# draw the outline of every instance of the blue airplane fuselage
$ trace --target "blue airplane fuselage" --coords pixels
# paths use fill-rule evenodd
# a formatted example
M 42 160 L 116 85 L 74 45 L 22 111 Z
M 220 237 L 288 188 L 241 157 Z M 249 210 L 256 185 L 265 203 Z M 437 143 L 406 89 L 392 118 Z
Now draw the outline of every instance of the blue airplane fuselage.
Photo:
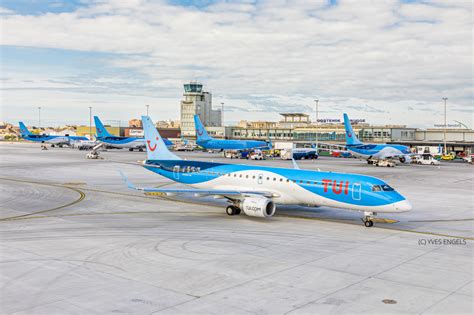
M 211 150 L 243 150 L 256 149 L 260 149 L 264 150 L 269 149 L 268 143 L 263 141 L 247 140 L 222 140 L 212 139 L 210 140 L 206 140 L 196 141 L 196 144 L 206 149 Z
M 143 166 L 147 169 L 177 182 L 192 186 L 196 188 L 223 189 L 233 189 L 244 188 L 248 191 L 269 191 L 276 195 L 274 201 L 279 204 L 302 204 L 306 205 L 338 207 L 360 211 L 399 212 L 408 211 L 411 207 L 404 197 L 381 180 L 373 177 L 362 175 L 327 172 L 248 165 L 228 164 L 196 161 L 176 160 L 147 160 Z M 377 185 L 380 189 L 373 189 Z

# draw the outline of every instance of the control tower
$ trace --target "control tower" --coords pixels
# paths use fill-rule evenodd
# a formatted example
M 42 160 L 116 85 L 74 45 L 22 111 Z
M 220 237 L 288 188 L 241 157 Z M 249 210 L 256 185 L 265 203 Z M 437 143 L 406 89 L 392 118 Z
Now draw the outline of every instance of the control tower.
M 197 114 L 205 126 L 222 126 L 221 117 L 221 110 L 212 110 L 212 94 L 209 92 L 203 91 L 203 85 L 199 82 L 192 82 L 184 84 L 184 98 L 180 103 L 181 132 L 182 136 L 195 136 L 194 115 Z

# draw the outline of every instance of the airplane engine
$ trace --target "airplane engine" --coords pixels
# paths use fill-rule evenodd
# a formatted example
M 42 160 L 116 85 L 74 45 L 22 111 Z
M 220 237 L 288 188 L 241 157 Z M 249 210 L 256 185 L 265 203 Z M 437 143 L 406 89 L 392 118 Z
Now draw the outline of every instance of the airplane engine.
M 250 198 L 245 198 L 242 204 L 242 209 L 247 216 L 258 217 L 270 217 L 274 215 L 276 207 L 275 203 L 269 199 L 264 197 L 248 197 Z
M 405 163 L 407 164 L 411 163 L 412 160 L 410 156 L 408 155 L 403 155 L 405 156 L 400 156 L 399 159 L 401 163 Z

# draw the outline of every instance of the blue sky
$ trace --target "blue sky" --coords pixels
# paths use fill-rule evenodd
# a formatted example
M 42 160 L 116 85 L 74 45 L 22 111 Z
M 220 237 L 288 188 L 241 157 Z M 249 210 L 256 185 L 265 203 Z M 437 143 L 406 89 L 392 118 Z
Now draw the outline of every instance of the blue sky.
M 287 0 L 245 1 L 172 0 L 168 1 L 126 0 L 85 0 L 75 1 L 3 0 L 0 9 L 3 32 L 1 40 L 1 119 L 8 121 L 23 119 L 32 123 L 37 119 L 36 107 L 42 106 L 44 121 L 51 124 L 84 123 L 88 121 L 88 106 L 94 106 L 94 112 L 111 120 L 127 120 L 143 113 L 147 104 L 151 104 L 153 119 L 177 119 L 179 115 L 179 102 L 182 97 L 182 84 L 190 80 L 199 80 L 214 94 L 214 105 L 224 101 L 230 113 L 225 116 L 228 120 L 250 119 L 271 120 L 279 119 L 278 112 L 303 111 L 311 114 L 315 98 L 320 99 L 321 117 L 326 118 L 340 118 L 342 111 L 348 111 L 353 117 L 364 118 L 373 123 L 390 123 L 429 127 L 441 121 L 442 97 L 448 96 L 449 120 L 460 120 L 473 127 L 472 36 L 472 9 L 468 2 L 366 1 Z

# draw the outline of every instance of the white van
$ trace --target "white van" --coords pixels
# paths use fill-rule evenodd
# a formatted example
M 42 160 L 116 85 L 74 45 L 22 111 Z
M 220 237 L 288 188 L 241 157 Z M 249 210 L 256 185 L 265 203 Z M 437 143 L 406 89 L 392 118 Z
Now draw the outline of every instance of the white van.
M 427 154 L 422 154 L 416 157 L 416 163 L 420 165 L 439 165 L 440 163 L 438 160 L 434 159 L 434 158 L 431 154 L 425 153 Z

